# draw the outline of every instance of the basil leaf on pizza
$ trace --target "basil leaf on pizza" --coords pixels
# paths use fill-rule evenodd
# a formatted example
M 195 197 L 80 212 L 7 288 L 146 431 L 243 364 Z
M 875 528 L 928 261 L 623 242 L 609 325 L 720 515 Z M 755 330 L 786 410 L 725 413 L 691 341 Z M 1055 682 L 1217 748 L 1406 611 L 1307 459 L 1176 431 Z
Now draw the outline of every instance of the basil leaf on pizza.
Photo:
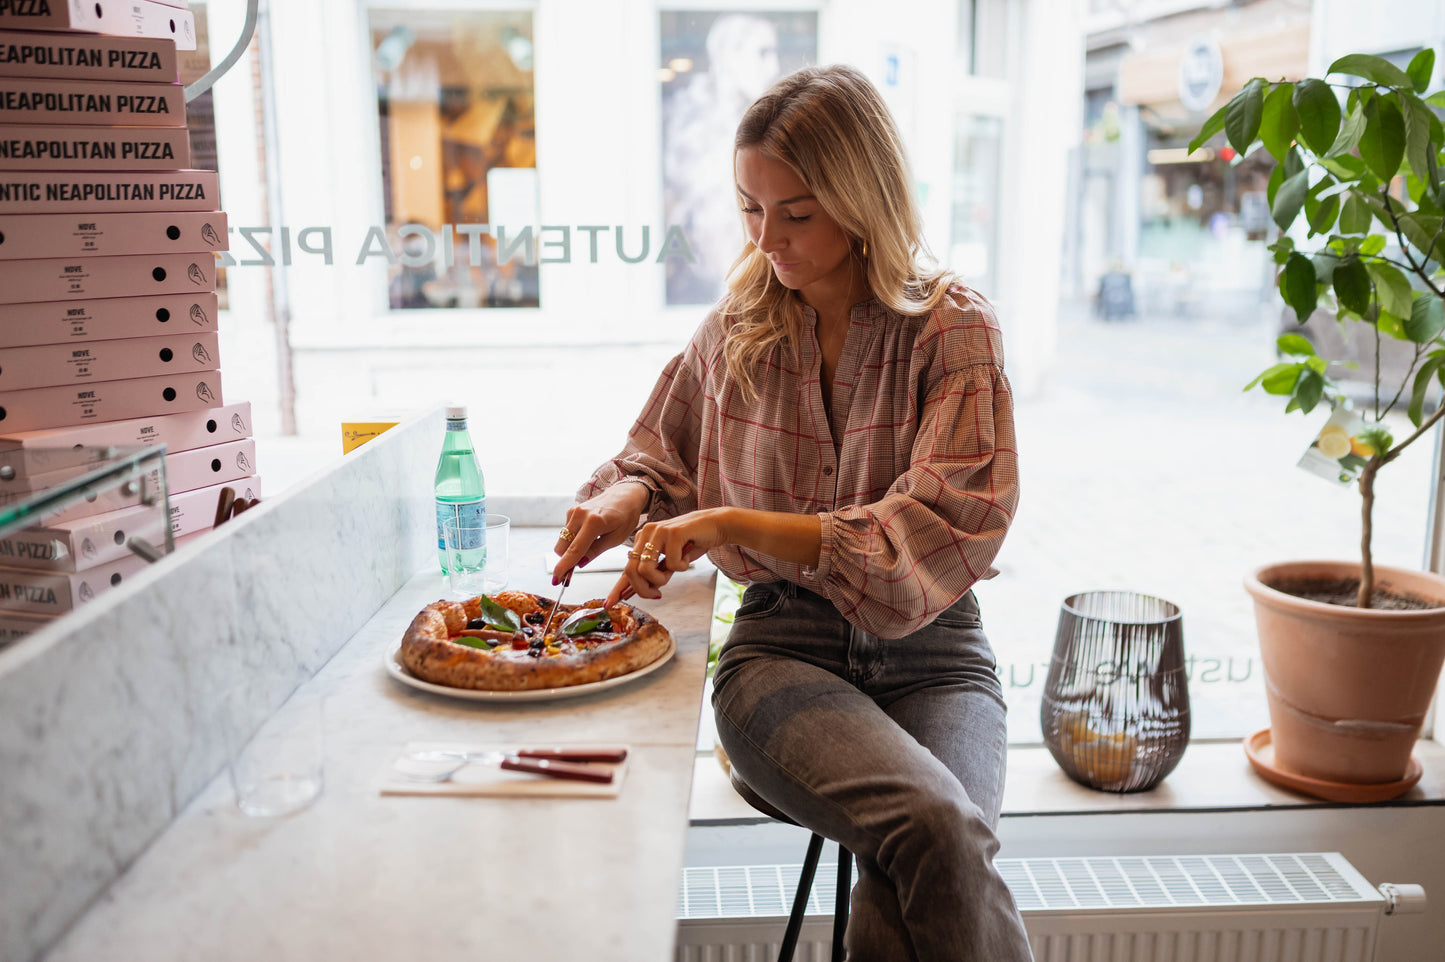
M 480 611 L 480 618 L 486 627 L 507 631 L 519 631 L 522 627 L 521 617 L 515 612 L 503 606 L 488 596 L 482 595 L 477 598 Z

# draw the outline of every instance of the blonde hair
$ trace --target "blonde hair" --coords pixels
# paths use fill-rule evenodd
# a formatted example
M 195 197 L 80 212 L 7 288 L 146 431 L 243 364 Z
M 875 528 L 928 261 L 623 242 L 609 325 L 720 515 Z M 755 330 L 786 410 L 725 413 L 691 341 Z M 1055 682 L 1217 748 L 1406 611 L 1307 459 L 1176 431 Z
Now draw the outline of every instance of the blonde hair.
M 780 80 L 748 109 L 738 127 L 733 148 L 755 148 L 792 168 L 826 212 L 852 239 L 853 255 L 863 263 L 870 292 L 896 313 L 907 316 L 928 313 L 938 305 L 957 276 L 946 269 L 924 266 L 920 260 L 932 261 L 922 237 L 921 216 L 914 199 L 912 176 L 899 132 L 879 92 L 859 70 L 845 65 L 804 68 Z M 730 321 L 724 352 L 730 374 L 737 380 L 745 398 L 757 397 L 751 371 L 773 346 L 795 347 L 805 309 L 801 299 L 777 280 L 767 256 L 749 240 L 729 271 L 723 313 Z

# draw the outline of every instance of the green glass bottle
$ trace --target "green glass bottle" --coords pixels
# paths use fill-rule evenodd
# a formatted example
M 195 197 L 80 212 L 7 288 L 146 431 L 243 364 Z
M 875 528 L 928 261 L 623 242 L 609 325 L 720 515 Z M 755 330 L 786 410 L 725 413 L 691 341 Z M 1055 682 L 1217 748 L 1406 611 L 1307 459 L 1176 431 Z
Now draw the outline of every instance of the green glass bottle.
M 474 529 L 474 536 L 464 540 L 461 549 L 469 554 L 467 564 L 484 564 L 486 556 L 485 529 L 486 515 L 485 482 L 468 429 L 466 406 L 449 406 L 446 411 L 446 433 L 435 475 L 434 487 L 436 508 L 438 557 L 444 574 L 448 569 L 444 530 L 445 522 L 454 521 L 461 527 Z

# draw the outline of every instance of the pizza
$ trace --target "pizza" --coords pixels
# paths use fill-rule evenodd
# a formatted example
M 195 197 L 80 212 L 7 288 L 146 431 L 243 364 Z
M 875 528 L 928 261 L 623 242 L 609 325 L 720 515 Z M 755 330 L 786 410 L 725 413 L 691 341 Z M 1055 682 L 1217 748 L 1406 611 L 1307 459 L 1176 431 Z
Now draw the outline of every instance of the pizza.
M 635 672 L 670 654 L 673 646 L 670 634 L 652 615 L 623 603 L 604 608 L 602 600 L 559 606 L 544 637 L 543 628 L 554 600 L 522 591 L 510 590 L 456 602 L 440 600 L 419 611 L 404 635 L 398 656 L 407 670 L 424 681 L 464 689 L 515 691 L 574 686 L 606 680 Z

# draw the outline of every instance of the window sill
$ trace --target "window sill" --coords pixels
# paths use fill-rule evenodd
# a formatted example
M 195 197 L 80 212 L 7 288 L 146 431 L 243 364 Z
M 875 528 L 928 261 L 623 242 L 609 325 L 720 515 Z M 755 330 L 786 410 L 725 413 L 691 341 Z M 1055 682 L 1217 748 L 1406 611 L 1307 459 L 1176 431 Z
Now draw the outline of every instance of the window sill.
M 1179 765 L 1159 786 L 1148 792 L 1125 794 L 1105 793 L 1082 787 L 1065 776 L 1044 747 L 1011 747 L 1002 817 L 1098 815 L 1102 814 L 1212 812 L 1344 807 L 1352 806 L 1315 799 L 1273 785 L 1254 773 L 1239 742 L 1192 743 Z M 742 825 L 769 822 L 733 791 L 719 762 L 709 753 L 700 753 L 695 763 L 690 812 L 692 825 Z M 1436 805 L 1445 804 L 1445 745 L 1435 741 L 1420 741 L 1415 753 L 1425 771 L 1420 783 L 1399 798 L 1365 807 Z

